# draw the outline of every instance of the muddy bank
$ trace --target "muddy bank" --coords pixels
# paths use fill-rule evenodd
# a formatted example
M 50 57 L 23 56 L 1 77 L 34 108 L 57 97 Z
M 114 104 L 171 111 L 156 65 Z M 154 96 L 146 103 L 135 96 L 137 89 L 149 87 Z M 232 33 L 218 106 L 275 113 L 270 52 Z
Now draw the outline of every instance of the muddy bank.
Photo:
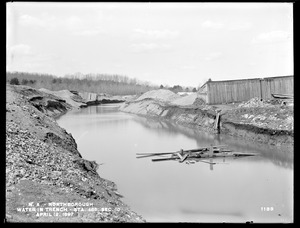
M 293 107 L 274 104 L 259 106 L 247 106 L 237 105 L 227 108 L 202 104 L 195 99 L 194 105 L 176 105 L 176 100 L 169 101 L 167 100 L 149 98 L 144 96 L 143 99 L 137 99 L 130 102 L 126 102 L 120 106 L 120 111 L 126 112 L 159 119 L 171 121 L 177 124 L 188 126 L 195 129 L 204 130 L 213 133 L 219 132 L 221 134 L 231 135 L 258 143 L 265 143 L 277 146 L 287 146 L 292 150 L 294 144 L 293 113 Z M 219 123 L 216 129 L 216 119 L 218 111 L 220 115 Z M 161 90 L 158 94 L 162 94 Z
M 293 147 L 294 141 L 294 135 L 292 131 L 282 130 L 278 130 L 266 128 L 262 128 L 251 125 L 245 124 L 236 123 L 228 121 L 222 121 L 221 133 L 226 134 L 228 134 L 242 138 L 246 138 L 255 141 L 263 143 L 266 143 L 277 146 L 289 146 Z
M 87 160 L 82 157 L 72 136 L 57 124 L 53 118 L 75 108 L 60 97 L 25 86 L 15 86 L 7 85 L 6 90 L 6 180 L 6 222 L 144 222 L 145 220 L 134 212 L 122 202 L 120 193 L 117 192 L 117 187 L 114 183 L 99 176 L 97 169 L 101 169 L 96 162 Z

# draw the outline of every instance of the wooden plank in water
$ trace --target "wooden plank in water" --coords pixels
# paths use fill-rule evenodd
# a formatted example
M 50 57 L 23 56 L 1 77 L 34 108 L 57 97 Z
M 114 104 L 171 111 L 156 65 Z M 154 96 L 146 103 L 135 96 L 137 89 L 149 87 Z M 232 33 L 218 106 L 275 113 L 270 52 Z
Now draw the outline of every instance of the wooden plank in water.
M 178 160 L 178 157 L 172 157 L 170 158 L 162 158 L 156 159 L 152 159 L 153 162 L 161 161 L 174 160 Z
M 188 153 L 182 156 L 181 156 L 179 152 L 177 155 L 180 156 L 180 161 L 179 162 L 181 163 L 187 159 L 189 155 Z
M 232 152 L 234 156 L 256 156 L 260 154 L 258 153 L 250 153 L 236 152 Z
M 212 156 L 208 153 L 201 155 L 201 158 L 196 158 L 197 160 L 202 162 L 204 160 L 200 160 L 203 159 L 210 158 L 211 161 L 206 163 L 215 164 L 217 163 L 212 162 L 213 157 L 214 158 L 229 157 L 234 157 L 251 156 L 256 156 L 260 154 L 258 153 L 252 153 L 234 152 L 223 152 L 225 153 L 221 153 L 213 154 Z M 162 161 L 175 160 L 179 160 L 183 162 L 183 161 L 187 159 L 191 159 L 193 157 L 189 157 L 188 154 L 186 154 L 187 156 L 175 157 L 164 158 L 152 159 L 153 162 Z
M 159 155 L 164 155 L 177 153 L 180 151 L 176 151 L 174 152 L 169 152 L 153 153 L 136 153 L 136 155 L 154 155 L 152 156 Z M 209 150 L 207 149 L 211 147 L 212 146 L 206 146 L 208 147 L 204 147 L 193 149 L 185 150 L 181 150 L 181 152 L 198 152 L 204 150 Z M 218 149 L 223 148 L 228 146 L 226 145 L 216 145 L 212 147 Z
M 162 153 L 156 154 L 149 154 L 137 156 L 136 158 L 145 158 L 157 156 L 166 156 L 170 154 L 173 155 L 175 155 L 179 152 L 175 152 L 173 153 L 168 153 L 160 154 Z M 190 157 L 199 157 L 202 155 L 200 154 L 209 153 L 206 151 L 188 151 L 189 154 L 190 152 Z M 220 148 L 218 149 L 213 149 L 213 154 L 217 153 L 232 152 L 232 150 L 229 150 Z M 186 153 L 185 151 L 184 153 Z
M 141 155 L 135 158 L 143 158 L 157 156 L 165 156 L 169 154 L 150 154 L 148 155 Z M 172 152 L 172 154 L 173 154 L 173 153 Z

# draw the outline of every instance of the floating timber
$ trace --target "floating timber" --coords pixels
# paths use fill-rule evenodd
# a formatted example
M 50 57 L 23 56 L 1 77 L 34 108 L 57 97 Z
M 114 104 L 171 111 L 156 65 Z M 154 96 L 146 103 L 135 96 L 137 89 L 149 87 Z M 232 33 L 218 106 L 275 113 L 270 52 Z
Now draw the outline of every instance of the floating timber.
M 178 161 L 181 163 L 188 159 L 188 160 L 195 159 L 198 161 L 204 162 L 210 164 L 217 164 L 212 161 L 205 161 L 201 159 L 205 159 L 219 158 L 232 157 L 238 157 L 255 156 L 259 154 L 255 153 L 233 152 L 232 150 L 226 149 L 227 145 L 215 145 L 217 146 L 210 145 L 212 146 L 203 147 L 195 149 L 185 150 L 181 149 L 181 150 L 175 152 L 153 153 L 137 153 L 138 157 L 136 158 L 142 158 L 159 156 L 161 158 L 156 158 L 152 159 L 153 162 L 164 161 L 168 161 L 173 160 Z
M 210 146 L 206 147 L 203 147 L 195 149 L 183 150 L 181 149 L 180 151 L 172 152 L 153 153 L 137 153 L 137 155 L 141 155 L 142 157 L 155 156 L 166 155 L 179 153 L 189 153 L 204 152 L 209 150 L 210 148 Z M 228 150 L 224 149 L 224 148 L 228 147 L 225 145 L 220 145 L 216 146 L 212 146 L 214 151 L 219 151 L 223 149 L 223 150 L 228 152 Z M 141 157 L 136 157 L 139 158 Z M 231 151 L 230 149 L 229 151 Z
M 222 153 L 215 154 L 215 153 L 211 155 L 207 153 L 192 155 L 185 156 L 185 160 L 187 158 L 209 158 L 226 157 L 237 157 L 248 156 L 252 156 L 259 155 L 255 153 L 251 153 L 233 152 L 220 152 Z M 182 162 L 182 159 L 179 157 L 173 156 L 175 157 L 163 158 L 153 159 L 151 160 L 155 162 L 158 161 L 175 160 L 180 160 L 178 161 Z

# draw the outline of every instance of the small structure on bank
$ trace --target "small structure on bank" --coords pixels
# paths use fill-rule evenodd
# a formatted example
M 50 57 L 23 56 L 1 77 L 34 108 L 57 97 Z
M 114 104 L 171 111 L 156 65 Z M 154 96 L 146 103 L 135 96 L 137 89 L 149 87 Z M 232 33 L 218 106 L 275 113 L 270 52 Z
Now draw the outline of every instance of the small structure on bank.
M 102 93 L 100 94 L 88 92 L 79 92 L 78 94 L 82 97 L 87 105 L 94 105 L 110 103 L 120 103 L 125 101 L 125 99 L 120 96 L 113 96 L 108 94 Z

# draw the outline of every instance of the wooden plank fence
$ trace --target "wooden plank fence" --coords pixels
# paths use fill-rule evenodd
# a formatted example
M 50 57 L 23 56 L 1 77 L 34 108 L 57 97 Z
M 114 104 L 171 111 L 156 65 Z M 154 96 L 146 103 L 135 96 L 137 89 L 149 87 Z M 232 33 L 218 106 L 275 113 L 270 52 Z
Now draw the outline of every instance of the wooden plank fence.
M 202 88 L 202 92 L 207 92 L 206 97 L 203 97 L 208 104 L 217 104 L 237 102 L 246 101 L 252 98 L 257 97 L 264 99 L 272 99 L 271 93 L 290 94 L 294 94 L 294 88 L 293 90 L 294 83 L 293 76 L 282 76 L 280 77 L 259 78 L 253 79 L 232 80 L 224 81 L 208 81 L 204 87 Z M 203 93 L 198 95 L 204 96 Z

